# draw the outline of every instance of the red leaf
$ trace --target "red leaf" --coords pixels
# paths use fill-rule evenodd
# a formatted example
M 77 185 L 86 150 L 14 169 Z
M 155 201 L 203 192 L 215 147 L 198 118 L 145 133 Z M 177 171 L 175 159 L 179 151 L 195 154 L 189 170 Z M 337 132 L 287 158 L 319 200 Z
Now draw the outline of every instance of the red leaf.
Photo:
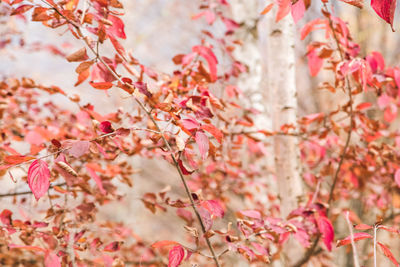
M 154 248 L 158 248 L 166 246 L 175 245 L 179 245 L 179 243 L 175 241 L 165 240 L 161 241 L 159 241 L 152 244 L 151 247 Z
M 305 10 L 306 10 L 305 5 L 303 0 L 299 0 L 293 5 L 291 5 L 291 14 L 295 23 L 296 23 L 304 16 Z
M 397 170 L 396 171 L 394 177 L 394 179 L 398 187 L 400 188 L 400 169 L 399 169 Z
M 197 53 L 206 59 L 207 62 L 209 67 L 210 75 L 212 81 L 215 81 L 217 78 L 217 67 L 218 61 L 215 55 L 211 49 L 207 47 L 203 46 L 194 46 L 192 49 L 192 51 Z
M 368 102 L 363 102 L 365 103 L 361 103 L 356 106 L 357 111 L 358 110 L 362 110 L 370 108 L 372 105 L 372 104 Z
M 8 164 L 17 164 L 22 163 L 33 159 L 35 158 L 30 156 L 16 155 L 9 155 L 4 158 L 4 162 Z
M 320 232 L 323 236 L 323 241 L 329 251 L 333 250 L 332 249 L 332 243 L 334 239 L 334 230 L 332 225 L 328 218 L 324 216 L 318 216 L 317 219 L 318 228 Z
M 61 267 L 61 261 L 59 257 L 53 252 L 49 252 L 45 254 L 45 256 L 44 263 L 45 267 Z
M 22 5 L 20 6 L 14 10 L 13 10 L 11 14 L 10 14 L 11 16 L 20 14 L 24 13 L 29 10 L 34 6 L 31 5 Z
M 174 247 L 169 251 L 169 255 L 168 260 L 169 260 L 168 267 L 176 267 L 180 265 L 183 260 L 185 252 L 182 246 L 179 245 Z
M 0 217 L 0 219 L 3 224 L 8 226 L 11 225 L 12 221 L 12 212 L 10 211 L 11 210 L 5 209 L 1 212 Z
M 94 170 L 86 165 L 86 168 L 88 172 L 91 177 L 95 182 L 98 187 L 101 194 L 105 195 L 107 193 L 104 188 L 102 182 L 101 178 L 98 176 Z
M 35 160 L 30 166 L 28 170 L 28 176 L 27 178 L 28 184 L 30 188 L 36 199 L 37 200 L 44 195 L 47 191 L 50 185 L 50 172 L 48 168 L 48 164 L 44 161 L 39 159 L 40 160 Z
M 114 130 L 110 122 L 108 121 L 104 121 L 100 123 L 99 128 L 102 132 L 106 133 L 110 133 L 114 132 Z
M 193 173 L 194 171 L 195 170 L 190 170 L 187 168 L 186 167 L 183 163 L 184 162 L 180 159 L 178 160 L 178 164 L 180 168 L 180 169 L 184 175 L 189 175 Z
M 208 138 L 205 134 L 205 133 L 201 131 L 197 131 L 195 137 L 196 142 L 198 146 L 200 154 L 203 160 L 207 159 L 206 158 L 207 153 L 209 149 L 209 142 Z
M 385 256 L 390 260 L 397 266 L 399 266 L 399 264 L 391 252 L 390 249 L 381 243 L 379 242 L 377 242 L 378 244 L 381 248 Z
M 371 0 L 371 5 L 374 10 L 378 15 L 379 16 L 389 24 L 391 25 L 393 31 L 394 31 L 393 24 L 394 15 L 396 7 L 396 0 Z
M 124 25 L 123 21 L 119 18 L 115 16 L 111 15 L 109 15 L 108 18 L 108 20 L 112 22 L 112 26 L 108 27 L 107 32 L 114 36 L 124 39 L 126 39 L 126 35 L 124 31 Z
M 223 133 L 217 128 L 214 125 L 210 124 L 205 124 L 201 126 L 201 130 L 202 129 L 208 132 L 215 137 L 218 142 L 221 143 L 222 143 Z
M 78 158 L 85 154 L 86 154 L 89 149 L 90 145 L 90 142 L 88 141 L 76 141 L 78 142 L 74 142 L 71 147 L 68 151 L 69 155 L 74 156 L 72 157 Z
M 320 58 L 315 48 L 311 46 L 309 46 L 309 50 L 307 54 L 308 61 L 308 65 L 310 72 L 311 76 L 316 76 L 320 70 L 323 64 L 323 59 Z
M 89 84 L 94 88 L 100 90 L 107 90 L 109 89 L 114 85 L 110 82 L 96 82 L 90 81 Z
M 279 21 L 288 15 L 291 9 L 291 0 L 278 0 L 278 10 L 277 12 L 275 21 L 277 22 Z
M 353 238 L 355 242 L 364 239 L 369 238 L 373 238 L 370 234 L 363 232 L 358 232 L 360 233 L 355 233 L 353 234 Z M 351 244 L 351 236 L 349 236 L 344 239 L 340 240 L 338 240 L 336 246 L 339 247 L 345 245 Z

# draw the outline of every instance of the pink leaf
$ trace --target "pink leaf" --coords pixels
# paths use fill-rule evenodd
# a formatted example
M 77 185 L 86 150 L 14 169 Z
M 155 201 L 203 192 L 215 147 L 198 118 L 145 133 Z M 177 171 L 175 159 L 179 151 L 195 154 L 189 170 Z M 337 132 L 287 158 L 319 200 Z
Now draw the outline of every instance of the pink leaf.
M 202 207 L 198 207 L 198 210 L 204 225 L 206 231 L 207 231 L 211 229 L 213 223 L 210 212 L 208 212 L 208 210 Z
M 291 6 L 291 12 L 294 22 L 297 23 L 304 15 L 305 9 L 306 11 L 305 5 L 303 0 L 298 0 L 295 4 Z
M 364 232 L 360 232 L 358 233 L 354 233 L 353 235 L 353 239 L 355 242 L 363 239 L 370 238 L 374 238 L 369 234 Z M 338 247 L 345 245 L 351 244 L 351 236 L 349 236 L 344 239 L 340 240 L 339 239 L 336 245 Z
M 103 187 L 102 181 L 101 179 L 92 168 L 88 167 L 88 165 L 86 165 L 86 168 L 88 172 L 91 177 L 95 182 L 97 185 L 99 189 L 101 194 L 105 195 L 106 193 L 105 189 Z
M 40 133 L 39 133 L 35 131 L 30 131 L 26 134 L 25 138 L 25 142 L 26 141 L 31 144 L 36 145 L 40 145 L 45 142 L 45 140 Z
M 207 47 L 203 46 L 194 46 L 192 49 L 192 51 L 197 53 L 206 59 L 207 62 L 209 67 L 211 80 L 214 81 L 217 79 L 217 67 L 218 61 L 215 55 L 211 49 Z
M 78 142 L 74 142 L 71 147 L 68 151 L 68 153 L 72 156 L 76 158 L 78 158 L 86 154 L 89 149 L 90 145 L 90 142 L 88 141 L 76 141 Z
M 30 166 L 28 170 L 28 176 L 27 178 L 28 184 L 30 188 L 36 199 L 37 200 L 44 195 L 47 191 L 50 185 L 50 172 L 48 168 L 48 164 L 45 161 L 41 160 L 35 160 Z
M 256 219 L 261 219 L 261 215 L 259 211 L 255 210 L 243 210 L 238 212 L 242 213 L 241 214 L 247 217 L 253 218 Z
M 179 246 L 175 246 L 169 251 L 169 255 L 168 260 L 169 260 L 168 267 L 176 267 L 180 265 L 183 260 L 185 253 L 185 252 L 182 246 L 178 245 Z
M 61 261 L 59 257 L 53 252 L 48 252 L 47 254 L 46 252 L 44 263 L 45 267 L 61 267 Z
M 394 177 L 394 179 L 398 187 L 400 188 L 400 169 L 399 169 L 397 170 L 396 171 Z
M 123 21 L 119 18 L 113 15 L 109 15 L 108 18 L 112 23 L 112 27 L 111 25 L 107 30 L 108 33 L 114 36 L 124 39 L 126 39 L 126 35 L 124 31 L 124 25 Z
M 222 218 L 224 215 L 224 210 L 222 206 L 219 201 L 215 200 L 210 200 L 206 201 L 203 201 L 201 205 L 206 209 L 212 214 L 217 217 Z
M 378 15 L 379 16 L 389 24 L 391 25 L 393 31 L 394 31 L 393 27 L 393 23 L 394 15 L 396 7 L 396 0 L 371 0 L 371 5 L 374 10 Z
M 203 160 L 206 159 L 206 156 L 209 149 L 209 142 L 208 138 L 205 134 L 205 133 L 201 131 L 197 131 L 195 137 L 196 142 L 198 146 L 200 154 Z
M 317 219 L 318 228 L 320 232 L 323 236 L 323 241 L 329 251 L 333 250 L 332 249 L 332 243 L 334 239 L 334 230 L 332 225 L 328 218 L 324 216 L 319 216 Z
M 395 264 L 395 266 L 399 266 L 399 264 L 391 252 L 389 248 L 382 244 L 383 243 L 378 242 L 378 244 L 382 250 L 385 256 Z
M 189 130 L 196 129 L 199 127 L 199 123 L 196 121 L 192 119 L 183 119 L 181 122 L 182 126 L 187 129 Z

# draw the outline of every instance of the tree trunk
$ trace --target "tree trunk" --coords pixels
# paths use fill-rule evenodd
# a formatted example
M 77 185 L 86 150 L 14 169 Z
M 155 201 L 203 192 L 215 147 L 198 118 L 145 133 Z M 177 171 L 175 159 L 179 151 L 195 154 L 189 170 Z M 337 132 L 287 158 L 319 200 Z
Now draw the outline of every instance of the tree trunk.
M 271 106 L 272 126 L 274 131 L 281 131 L 281 126 L 285 124 L 297 126 L 297 98 L 295 74 L 295 64 L 294 23 L 290 14 L 280 21 L 275 23 L 275 17 L 276 11 L 273 9 L 265 16 L 260 19 L 258 29 L 263 69 L 263 80 L 261 84 L 264 92 L 265 105 Z M 279 135 L 274 137 L 273 143 L 275 160 L 275 172 L 280 200 L 281 215 L 285 219 L 289 213 L 298 206 L 298 203 L 303 192 L 300 171 L 299 157 L 300 155 L 298 138 L 291 136 L 281 136 Z M 284 266 L 288 266 L 299 258 L 302 254 L 302 249 L 298 243 L 294 240 L 290 240 L 284 250 L 285 259 L 283 261 Z M 261 9 L 266 6 L 265 1 L 259 0 Z

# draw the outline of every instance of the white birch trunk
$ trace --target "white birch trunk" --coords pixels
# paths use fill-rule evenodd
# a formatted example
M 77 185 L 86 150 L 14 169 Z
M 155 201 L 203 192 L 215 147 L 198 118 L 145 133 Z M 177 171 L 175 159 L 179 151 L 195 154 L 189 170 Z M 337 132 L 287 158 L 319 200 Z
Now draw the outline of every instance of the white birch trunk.
M 258 29 L 263 69 L 263 78 L 261 86 L 264 93 L 265 105 L 271 107 L 272 127 L 274 131 L 280 131 L 282 125 L 285 124 L 297 125 L 297 98 L 295 74 L 295 56 L 294 33 L 295 29 L 293 20 L 290 14 L 280 21 L 275 23 L 276 8 L 271 11 L 259 21 Z M 290 212 L 297 207 L 303 192 L 299 160 L 300 155 L 298 138 L 291 136 L 278 136 L 274 137 L 275 174 L 277 181 L 277 185 L 280 201 L 281 216 L 285 219 Z M 283 258 L 281 263 L 285 266 L 289 266 L 298 260 L 302 255 L 303 250 L 297 241 L 290 239 L 286 245 L 283 252 Z M 266 7 L 265 1 L 259 0 L 260 8 Z

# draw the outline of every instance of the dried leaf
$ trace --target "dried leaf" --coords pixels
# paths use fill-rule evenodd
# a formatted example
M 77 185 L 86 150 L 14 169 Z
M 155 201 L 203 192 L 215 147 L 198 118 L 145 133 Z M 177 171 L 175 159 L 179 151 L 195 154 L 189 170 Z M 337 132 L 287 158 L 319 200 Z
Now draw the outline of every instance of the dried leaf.
M 87 60 L 88 58 L 85 46 L 77 51 L 67 56 L 66 59 L 70 62 L 77 62 Z

